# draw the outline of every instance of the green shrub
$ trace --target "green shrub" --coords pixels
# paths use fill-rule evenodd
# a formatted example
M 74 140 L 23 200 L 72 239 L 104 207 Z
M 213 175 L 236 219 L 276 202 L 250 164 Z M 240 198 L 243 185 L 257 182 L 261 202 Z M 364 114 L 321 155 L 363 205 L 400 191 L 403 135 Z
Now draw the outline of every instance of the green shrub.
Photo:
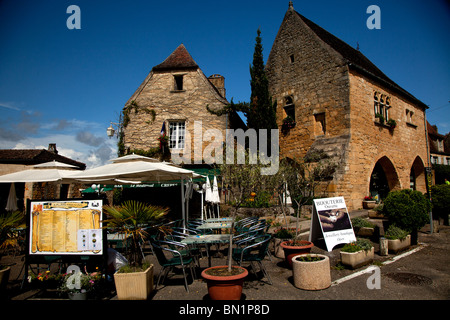
M 370 251 L 373 246 L 370 240 L 362 238 L 363 239 L 357 239 L 357 241 L 346 244 L 344 246 L 341 250 L 341 251 L 350 253 L 357 252 L 363 250 L 368 251 L 369 249 Z
M 431 190 L 431 194 L 433 209 L 433 216 L 436 218 L 443 218 L 448 225 L 448 216 L 450 213 L 450 185 L 441 184 L 443 185 L 436 185 L 432 186 Z
M 409 233 L 406 231 L 394 225 L 390 225 L 386 231 L 385 234 L 385 238 L 392 240 L 398 239 L 403 240 L 404 240 Z
M 421 192 L 408 189 L 393 191 L 390 192 L 384 201 L 384 208 L 383 213 L 388 218 L 391 223 L 396 225 L 396 226 L 409 232 L 417 231 L 429 221 L 428 211 L 429 213 L 430 204 L 428 200 Z
M 274 233 L 274 237 L 280 239 L 291 239 L 294 237 L 295 233 L 295 231 L 290 230 L 283 228 L 281 228 Z
M 375 225 L 371 223 L 367 220 L 360 217 L 356 217 L 351 220 L 353 228 L 354 227 L 360 228 L 364 227 L 373 228 L 375 227 Z

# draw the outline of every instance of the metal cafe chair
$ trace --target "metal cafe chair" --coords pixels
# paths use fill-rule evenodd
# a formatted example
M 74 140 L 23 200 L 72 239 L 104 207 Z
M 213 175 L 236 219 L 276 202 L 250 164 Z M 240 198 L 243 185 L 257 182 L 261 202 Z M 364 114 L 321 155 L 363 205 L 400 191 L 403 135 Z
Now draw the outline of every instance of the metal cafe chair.
M 189 292 L 187 277 L 185 269 L 188 267 L 190 268 L 192 278 L 195 279 L 194 274 L 192 267 L 194 261 L 193 257 L 188 255 L 184 256 L 179 250 L 172 248 L 177 247 L 182 249 L 186 249 L 186 245 L 175 241 L 163 240 L 152 240 L 151 243 L 153 247 L 153 251 L 161 267 L 155 289 L 158 287 L 162 274 L 163 276 L 163 283 L 168 273 L 175 267 L 181 267 L 183 272 L 184 279 L 186 291 Z M 172 257 L 168 258 L 164 252 L 168 252 Z
M 253 265 L 256 262 L 259 266 L 260 269 L 268 280 L 272 286 L 272 281 L 269 274 L 265 268 L 262 262 L 267 254 L 268 252 L 269 244 L 271 237 L 270 233 L 263 235 L 257 235 L 237 241 L 236 242 L 237 247 L 233 249 L 232 254 L 232 258 L 241 266 L 243 262 L 249 262 L 256 276 L 256 271 Z

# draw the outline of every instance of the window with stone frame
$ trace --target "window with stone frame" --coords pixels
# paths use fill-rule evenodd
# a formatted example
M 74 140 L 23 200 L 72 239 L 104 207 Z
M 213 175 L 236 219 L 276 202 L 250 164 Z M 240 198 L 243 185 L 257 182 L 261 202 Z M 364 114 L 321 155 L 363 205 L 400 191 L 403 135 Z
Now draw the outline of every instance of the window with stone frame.
M 185 121 L 169 121 L 169 148 L 174 149 L 184 149 L 185 141 Z
M 174 75 L 174 91 L 182 91 L 184 90 L 183 83 L 183 75 Z
M 318 113 L 314 114 L 315 123 L 314 126 L 314 131 L 316 136 L 326 135 L 326 129 L 325 112 L 320 112 L 322 113 Z
M 293 119 L 294 122 L 295 120 L 295 105 L 291 96 L 286 96 L 284 99 L 284 107 L 283 107 L 287 117 L 289 117 Z
M 390 97 L 380 93 L 381 92 L 374 92 L 374 108 L 375 118 L 378 118 L 382 124 L 383 123 L 389 120 L 389 114 L 391 106 L 390 101 Z

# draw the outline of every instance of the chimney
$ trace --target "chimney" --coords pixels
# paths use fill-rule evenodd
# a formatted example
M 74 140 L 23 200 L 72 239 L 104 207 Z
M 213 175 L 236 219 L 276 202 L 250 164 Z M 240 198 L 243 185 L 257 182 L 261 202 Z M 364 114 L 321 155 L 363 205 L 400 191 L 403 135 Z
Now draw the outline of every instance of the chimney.
M 50 143 L 48 149 L 48 151 L 53 153 L 58 154 L 58 152 L 56 148 L 56 143 Z
M 225 82 L 225 78 L 222 76 L 218 74 L 214 74 L 209 77 L 208 78 L 208 79 L 216 88 L 222 96 L 222 97 L 226 98 L 225 97 L 226 92 L 224 83 Z

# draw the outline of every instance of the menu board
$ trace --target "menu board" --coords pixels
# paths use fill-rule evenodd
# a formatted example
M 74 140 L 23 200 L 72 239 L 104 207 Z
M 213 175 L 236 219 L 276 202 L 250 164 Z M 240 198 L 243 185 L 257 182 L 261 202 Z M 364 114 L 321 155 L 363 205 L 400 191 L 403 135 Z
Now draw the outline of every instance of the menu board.
M 72 201 L 31 201 L 29 206 L 30 214 L 30 221 L 29 254 L 103 254 L 102 235 L 102 200 L 74 200 Z

